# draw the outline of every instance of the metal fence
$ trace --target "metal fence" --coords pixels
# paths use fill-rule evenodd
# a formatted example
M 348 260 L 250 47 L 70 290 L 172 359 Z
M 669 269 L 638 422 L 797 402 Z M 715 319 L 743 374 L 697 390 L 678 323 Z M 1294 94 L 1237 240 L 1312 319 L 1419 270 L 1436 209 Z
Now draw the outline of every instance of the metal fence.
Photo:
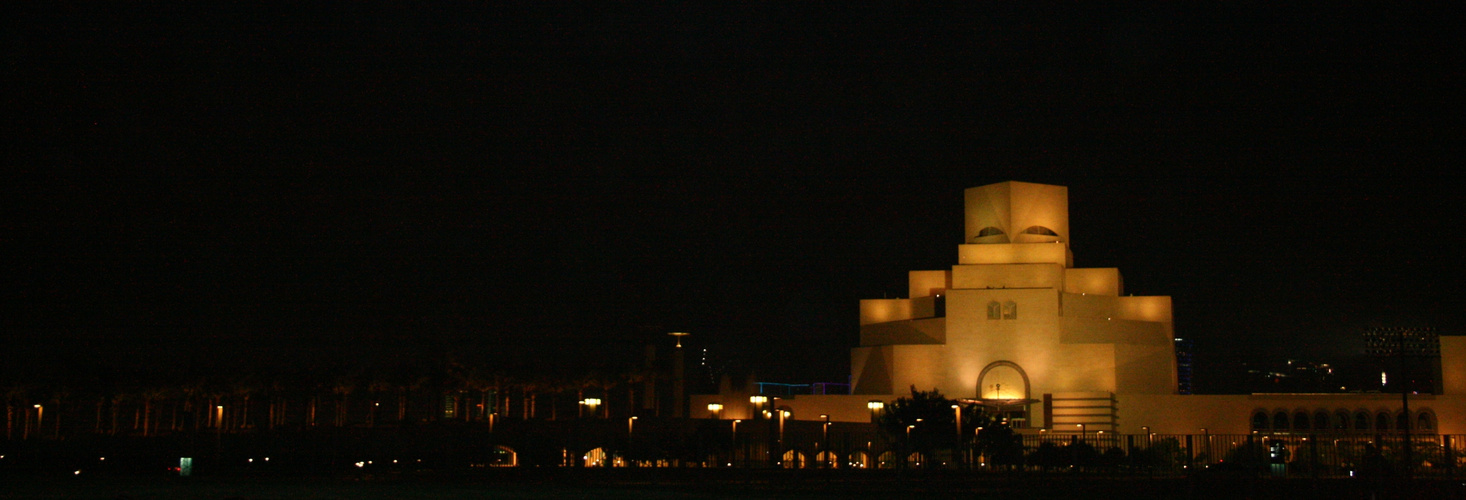
M 679 429 L 677 425 L 648 425 L 641 441 L 663 443 L 656 449 L 634 448 L 631 456 L 646 464 L 678 464 L 682 466 L 767 468 L 907 468 L 1018 472 L 1069 472 L 1080 474 L 1178 476 L 1207 471 L 1223 471 L 1279 477 L 1314 477 L 1405 476 L 1449 478 L 1466 477 L 1466 435 L 1412 434 L 1407 452 L 1406 438 L 1399 434 L 1139 434 L 1048 432 L 1014 434 L 1007 453 L 982 440 L 970 439 L 957 446 L 931 446 L 881 432 L 869 424 L 805 422 L 742 421 L 735 432 L 730 421 L 710 420 Z M 680 450 L 675 460 L 666 459 L 673 450 Z

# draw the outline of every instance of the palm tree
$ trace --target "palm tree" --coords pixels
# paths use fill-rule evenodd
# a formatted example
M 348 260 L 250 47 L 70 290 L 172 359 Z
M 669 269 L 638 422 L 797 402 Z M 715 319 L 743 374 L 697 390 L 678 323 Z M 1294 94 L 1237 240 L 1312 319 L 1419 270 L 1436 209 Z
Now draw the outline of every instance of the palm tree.
M 206 380 L 199 378 L 191 378 L 191 379 L 177 386 L 179 396 L 182 401 L 183 410 L 186 416 L 190 416 L 193 424 L 193 430 L 198 431 L 202 422 L 198 414 L 199 407 L 201 406 L 199 400 L 205 392 Z
M 4 390 L 4 395 L 6 407 L 6 439 L 9 440 L 13 439 L 13 426 L 15 418 L 15 409 L 18 407 L 25 408 L 24 404 L 26 400 L 27 391 L 25 386 L 18 382 L 11 382 Z
M 285 396 L 289 386 L 286 381 L 278 375 L 271 378 L 265 388 L 268 405 L 268 418 L 267 429 L 274 429 L 277 425 L 284 425 L 287 398 Z
M 633 368 L 620 374 L 620 378 L 622 382 L 626 383 L 627 388 L 628 406 L 628 415 L 637 415 L 636 386 L 655 381 L 656 372 L 649 368 Z M 645 393 L 642 397 L 646 397 Z
M 369 395 L 371 405 L 369 409 L 368 426 L 375 427 L 377 423 L 377 414 L 380 403 L 381 395 L 393 391 L 397 386 L 382 374 L 378 372 L 373 372 L 367 383 L 367 388 Z
M 230 384 L 230 392 L 240 404 L 239 422 L 237 427 L 242 429 L 250 427 L 248 419 L 248 412 L 252 396 L 259 391 L 259 385 L 253 376 L 246 376 L 236 379 Z
M 349 396 L 355 391 L 357 383 L 350 374 L 338 376 L 332 385 L 331 390 L 337 397 L 334 424 L 337 428 L 345 425 L 349 400 Z
M 463 373 L 463 384 L 465 389 L 479 393 L 478 411 L 476 413 L 471 411 L 465 413 L 465 421 L 479 420 L 483 419 L 490 405 L 487 400 L 487 393 L 494 388 L 494 381 L 491 375 L 481 367 L 476 366 L 469 369 Z
M 138 395 L 143 403 L 142 410 L 142 435 L 145 437 L 150 435 L 150 427 L 153 401 L 161 399 L 166 395 L 165 389 L 159 386 L 151 385 L 138 390 Z

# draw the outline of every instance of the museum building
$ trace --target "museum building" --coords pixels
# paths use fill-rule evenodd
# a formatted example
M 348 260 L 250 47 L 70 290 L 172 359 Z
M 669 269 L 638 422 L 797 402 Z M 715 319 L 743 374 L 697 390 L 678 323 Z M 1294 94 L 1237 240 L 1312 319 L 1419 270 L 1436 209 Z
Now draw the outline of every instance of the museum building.
M 1074 268 L 1070 242 L 1067 187 L 1010 181 L 965 190 L 965 236 L 951 269 L 910 271 L 907 298 L 861 300 L 859 345 L 851 350 L 851 394 L 781 396 L 774 400 L 751 389 L 738 390 L 725 383 L 718 394 L 692 396 L 690 415 L 698 416 L 704 408 L 719 408 L 713 418 L 745 419 L 770 408 L 789 411 L 792 419 L 869 422 L 881 405 L 910 394 L 910 388 L 938 390 L 947 397 L 986 406 L 1023 432 L 1081 427 L 1091 432 L 1239 434 L 1253 432 L 1376 432 L 1402 429 L 1407 418 L 1416 433 L 1466 434 L 1466 337 L 1439 336 L 1440 389 L 1434 394 L 1411 394 L 1408 414 L 1403 413 L 1400 394 L 1377 393 L 1192 395 L 1179 392 L 1171 297 L 1126 295 L 1118 268 Z

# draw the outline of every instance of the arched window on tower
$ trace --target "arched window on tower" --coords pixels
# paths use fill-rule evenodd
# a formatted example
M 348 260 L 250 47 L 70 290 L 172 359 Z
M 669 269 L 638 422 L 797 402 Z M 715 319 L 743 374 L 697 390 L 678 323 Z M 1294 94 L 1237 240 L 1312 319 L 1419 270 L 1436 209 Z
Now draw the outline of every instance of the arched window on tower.
M 1266 412 L 1262 410 L 1257 410 L 1253 415 L 1251 421 L 1251 430 L 1266 430 L 1268 427 L 1268 417 Z
M 971 243 L 984 244 L 1004 244 L 1011 242 L 1005 231 L 997 227 L 991 226 L 987 226 L 978 231 L 971 239 Z
M 1354 423 L 1354 429 L 1358 431 L 1366 431 L 1370 429 L 1370 421 L 1369 416 L 1365 411 L 1360 411 L 1355 414 Z
M 1009 300 L 1002 305 L 1002 319 L 1017 319 L 1016 306 L 1016 302 Z
M 1000 303 L 996 301 L 989 302 L 987 307 L 988 319 L 993 320 L 1001 319 L 1002 307 Z
M 1024 230 L 1024 234 L 1030 234 L 1048 236 L 1058 236 L 1056 232 L 1046 227 L 1035 225 L 1037 226 L 1032 226 Z

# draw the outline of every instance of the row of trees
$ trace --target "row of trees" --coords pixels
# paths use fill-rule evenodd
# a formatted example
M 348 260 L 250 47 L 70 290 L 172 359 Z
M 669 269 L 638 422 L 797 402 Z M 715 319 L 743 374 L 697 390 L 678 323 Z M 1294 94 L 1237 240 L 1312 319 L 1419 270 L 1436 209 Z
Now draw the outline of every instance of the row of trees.
M 989 463 L 997 465 L 1015 465 L 1022 462 L 1024 449 L 1021 439 L 1007 424 L 997 419 L 982 406 L 962 403 L 945 397 L 937 390 L 921 391 L 912 386 L 910 397 L 900 398 L 887 405 L 877 416 L 876 423 L 886 439 L 903 447 L 906 455 L 917 453 L 924 456 L 935 456 L 938 451 L 946 450 L 959 463 L 973 461 L 980 455 Z
M 590 397 L 603 401 L 595 412 L 602 416 L 654 413 L 656 405 L 646 405 L 645 390 L 666 387 L 664 371 L 651 368 L 615 369 L 587 369 L 578 373 L 536 373 L 447 361 L 441 363 L 272 372 L 163 374 L 154 372 L 101 373 L 90 376 L 48 380 L 23 380 L 14 376 L 0 382 L 5 409 L 5 439 L 58 439 L 87 434 L 151 436 L 170 432 L 211 430 L 230 432 L 323 426 L 335 427 L 401 425 L 443 420 L 484 421 L 493 418 L 560 420 L 585 415 L 588 410 L 578 403 Z

